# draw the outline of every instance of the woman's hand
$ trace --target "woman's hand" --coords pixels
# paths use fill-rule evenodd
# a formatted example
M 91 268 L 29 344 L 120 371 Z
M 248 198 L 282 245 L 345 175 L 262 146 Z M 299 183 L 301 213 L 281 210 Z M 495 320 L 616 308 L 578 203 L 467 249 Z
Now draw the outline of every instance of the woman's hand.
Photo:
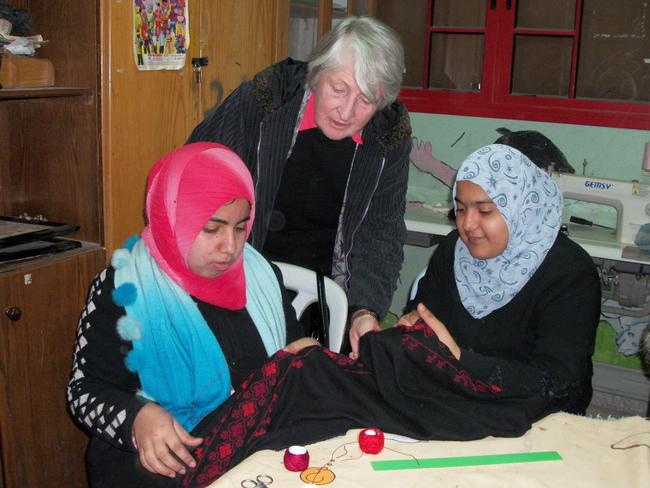
M 461 352 L 460 348 L 455 341 L 444 324 L 433 315 L 433 314 L 424 304 L 420 303 L 417 307 L 417 312 L 422 319 L 436 334 L 439 340 L 448 347 L 453 356 L 458 360 L 460 358 Z
M 359 358 L 359 341 L 362 336 L 369 332 L 376 332 L 381 331 L 378 319 L 372 314 L 368 313 L 368 314 L 361 315 L 353 319 L 350 329 L 349 334 L 351 349 L 349 356 L 350 358 L 355 360 Z
M 414 326 L 417 321 L 421 320 L 420 315 L 416 309 L 402 316 L 398 320 L 393 326 L 403 325 L 406 326 Z
M 304 348 L 316 345 L 320 346 L 320 343 L 315 339 L 311 337 L 303 337 L 288 344 L 282 349 L 285 351 L 294 354 L 296 354 Z
M 133 425 L 133 435 L 137 448 L 141 465 L 150 472 L 173 478 L 178 474 L 184 475 L 186 471 L 184 464 L 192 468 L 196 467 L 196 462 L 185 446 L 195 447 L 201 444 L 204 439 L 191 436 L 168 411 L 156 403 L 149 402 L 138 412 Z

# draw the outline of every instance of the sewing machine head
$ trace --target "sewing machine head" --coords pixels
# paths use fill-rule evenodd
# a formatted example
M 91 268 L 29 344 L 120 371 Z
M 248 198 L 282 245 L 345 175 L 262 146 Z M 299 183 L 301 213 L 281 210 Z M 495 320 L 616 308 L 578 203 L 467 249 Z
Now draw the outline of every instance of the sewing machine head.
M 583 176 L 550 171 L 550 175 L 560 188 L 565 199 L 571 199 L 599 204 L 607 205 L 615 208 L 617 213 L 616 240 L 623 245 L 634 245 L 634 241 L 641 225 L 650 223 L 650 186 L 643 183 Z

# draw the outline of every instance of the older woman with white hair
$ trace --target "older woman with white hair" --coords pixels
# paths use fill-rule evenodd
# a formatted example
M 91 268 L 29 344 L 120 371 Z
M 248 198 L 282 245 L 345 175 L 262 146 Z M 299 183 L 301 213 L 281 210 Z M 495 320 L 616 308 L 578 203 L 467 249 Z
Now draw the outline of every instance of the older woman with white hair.
M 366 17 L 349 17 L 342 21 L 315 46 L 308 63 L 287 59 L 258 73 L 252 81 L 244 82 L 194 129 L 188 141 L 217 141 L 234 149 L 245 162 L 253 175 L 258 206 L 250 242 L 271 260 L 288 262 L 320 271 L 331 277 L 346 290 L 350 306 L 351 344 L 354 357 L 358 350 L 358 338 L 367 331 L 379 329 L 379 321 L 388 309 L 402 262 L 406 232 L 404 218 L 411 130 L 407 110 L 397 99 L 404 69 L 403 48 L 395 32 L 379 21 Z

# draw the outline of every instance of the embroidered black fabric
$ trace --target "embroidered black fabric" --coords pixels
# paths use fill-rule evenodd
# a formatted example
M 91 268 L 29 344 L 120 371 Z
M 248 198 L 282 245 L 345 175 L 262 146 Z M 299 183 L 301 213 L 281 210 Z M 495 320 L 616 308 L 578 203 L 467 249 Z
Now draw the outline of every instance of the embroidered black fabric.
M 183 482 L 183 487 L 206 486 L 252 453 L 262 449 L 281 449 L 293 444 L 307 444 L 344 433 L 349 429 L 374 426 L 383 430 L 420 439 L 469 440 L 492 436 L 512 437 L 522 435 L 531 425 L 530 412 L 540 413 L 544 407 L 541 402 L 530 406 L 531 398 L 524 392 L 505 390 L 497 378 L 479 378 L 464 370 L 429 328 L 421 324 L 410 328 L 398 327 L 375 334 L 368 334 L 361 340 L 361 361 L 356 361 L 319 347 L 308 348 L 295 355 L 279 351 L 260 369 L 253 373 L 229 401 L 202 421 L 193 434 L 203 436 L 205 441 L 194 453 L 199 466 L 187 474 Z

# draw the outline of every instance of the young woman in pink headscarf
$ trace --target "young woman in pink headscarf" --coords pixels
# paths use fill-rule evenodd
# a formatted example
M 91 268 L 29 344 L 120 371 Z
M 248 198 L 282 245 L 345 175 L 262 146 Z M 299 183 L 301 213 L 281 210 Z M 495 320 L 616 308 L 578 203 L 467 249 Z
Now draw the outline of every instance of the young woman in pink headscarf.
M 211 142 L 186 145 L 160 159 L 151 170 L 147 185 L 146 214 L 148 223 L 139 237 L 133 237 L 113 255 L 111 265 L 94 278 L 78 327 L 71 378 L 68 390 L 68 403 L 75 419 L 93 435 L 87 452 L 88 473 L 93 486 L 113 486 L 162 485 L 196 465 L 191 451 L 203 441 L 191 433 L 202 419 L 231 396 L 248 374 L 281 348 L 293 352 L 318 342 L 302 337 L 302 331 L 282 284 L 280 272 L 247 243 L 255 213 L 254 191 L 250 174 L 238 156 L 226 147 Z

